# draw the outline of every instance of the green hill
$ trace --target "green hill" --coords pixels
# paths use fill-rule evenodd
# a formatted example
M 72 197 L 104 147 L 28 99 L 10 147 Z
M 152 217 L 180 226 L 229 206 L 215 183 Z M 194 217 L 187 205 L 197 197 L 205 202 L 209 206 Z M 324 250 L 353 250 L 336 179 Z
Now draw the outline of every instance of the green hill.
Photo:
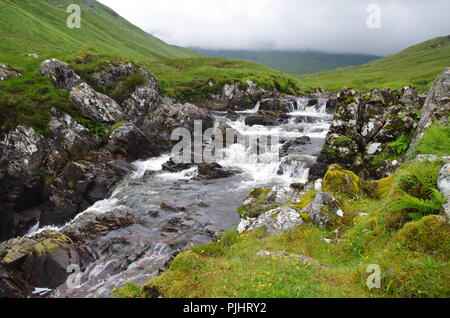
M 94 49 L 100 52 L 108 53 L 135 60 L 166 58 L 180 58 L 200 56 L 199 54 L 186 49 L 170 45 L 154 37 L 135 26 L 120 16 L 112 10 L 96 1 L 74 0 L 0 0 L 0 60 L 4 63 L 16 64 L 18 58 L 28 53 L 34 53 L 45 55 L 51 52 L 55 54 L 65 54 L 87 49 Z M 67 27 L 66 22 L 69 15 L 66 11 L 68 4 L 79 4 L 81 8 L 81 29 L 71 29 Z
M 238 50 L 212 50 L 196 48 L 192 48 L 192 50 L 212 58 L 228 58 L 252 61 L 287 73 L 293 75 L 297 76 L 335 69 L 339 67 L 361 65 L 373 60 L 382 58 L 378 56 L 355 54 L 337 54 L 313 51 L 260 51 Z
M 362 90 L 368 90 L 376 88 L 388 88 L 397 89 L 407 85 L 413 86 L 423 93 L 432 83 L 439 74 L 443 71 L 445 67 L 450 66 L 450 35 L 445 37 L 439 37 L 419 44 L 406 49 L 399 53 L 382 59 L 373 61 L 361 66 L 354 66 L 337 69 L 332 71 L 313 74 L 300 77 L 301 81 L 311 87 L 322 87 L 328 90 L 336 91 L 345 86 Z

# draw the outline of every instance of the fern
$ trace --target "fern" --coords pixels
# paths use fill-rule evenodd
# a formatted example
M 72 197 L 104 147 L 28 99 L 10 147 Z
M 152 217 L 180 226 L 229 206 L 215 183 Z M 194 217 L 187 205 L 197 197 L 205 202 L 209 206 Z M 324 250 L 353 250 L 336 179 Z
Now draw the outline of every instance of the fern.
M 437 189 L 431 189 L 431 199 L 422 199 L 412 196 L 401 190 L 399 197 L 394 201 L 388 204 L 387 208 L 390 212 L 402 210 L 413 210 L 417 212 L 410 213 L 410 217 L 416 218 L 419 216 L 425 216 L 433 214 L 439 214 L 445 202 L 445 199 L 440 193 Z

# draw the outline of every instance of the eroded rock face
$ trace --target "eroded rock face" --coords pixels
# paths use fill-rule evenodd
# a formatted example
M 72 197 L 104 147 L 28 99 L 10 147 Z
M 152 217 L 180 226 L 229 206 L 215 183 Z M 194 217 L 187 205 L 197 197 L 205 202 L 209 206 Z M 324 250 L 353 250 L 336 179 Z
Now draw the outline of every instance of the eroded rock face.
M 447 200 L 444 206 L 445 212 L 445 213 L 449 219 L 450 217 L 450 164 L 446 164 L 442 169 L 439 175 L 438 180 L 438 188 L 440 191 L 443 197 L 447 199 Z
M 450 68 L 447 68 L 439 78 L 434 83 L 428 94 L 422 110 L 422 115 L 416 131 L 414 135 L 411 152 L 415 145 L 423 136 L 426 130 L 431 126 L 433 119 L 437 119 L 442 125 L 449 125 L 448 118 L 450 107 Z
M 71 90 L 70 99 L 73 102 L 83 115 L 100 123 L 113 124 L 119 122 L 125 118 L 125 115 L 117 102 L 105 95 L 97 92 L 84 82 Z
M 41 73 L 51 78 L 57 88 L 66 90 L 71 91 L 75 87 L 79 85 L 83 82 L 79 75 L 75 73 L 72 67 L 68 64 L 63 62 L 56 59 L 52 59 L 44 61 L 41 65 L 40 68 Z
M 140 126 L 148 120 L 148 114 L 156 109 L 161 103 L 161 94 L 160 89 L 154 77 L 144 68 L 140 68 L 138 71 L 144 76 L 145 80 L 143 84 L 137 86 L 131 94 L 120 104 L 125 114 L 127 119 Z
M 422 100 L 412 88 L 406 87 L 397 91 L 385 90 L 377 90 L 364 94 L 351 90 L 341 91 L 338 96 L 336 110 L 333 122 L 326 139 L 325 145 L 318 159 L 317 165 L 312 168 L 311 180 L 320 179 L 327 170 L 327 166 L 336 163 L 368 179 L 380 179 L 389 175 L 396 167 L 397 162 L 387 161 L 381 154 L 388 154 L 393 151 L 388 144 L 397 141 L 401 138 L 409 138 L 417 124 L 418 118 L 417 111 L 422 107 Z

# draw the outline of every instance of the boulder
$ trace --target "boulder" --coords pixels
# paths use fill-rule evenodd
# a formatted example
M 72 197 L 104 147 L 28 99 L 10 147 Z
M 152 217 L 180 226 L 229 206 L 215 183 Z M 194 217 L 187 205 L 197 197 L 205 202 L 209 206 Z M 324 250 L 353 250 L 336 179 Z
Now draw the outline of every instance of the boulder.
M 290 140 L 286 141 L 280 149 L 280 157 L 285 157 L 289 155 L 300 155 L 304 153 L 306 148 L 311 144 L 311 138 L 307 137 L 308 136 L 304 136 L 298 138 L 294 140 Z
M 199 178 L 207 180 L 226 178 L 227 178 L 239 172 L 235 170 L 224 168 L 220 165 L 216 163 L 211 163 L 213 164 L 202 164 L 198 165 L 198 174 Z
M 446 164 L 442 169 L 439 175 L 438 180 L 438 188 L 440 191 L 443 197 L 446 198 L 446 202 L 444 206 L 445 213 L 448 218 L 450 218 L 450 164 Z
M 269 99 L 265 99 L 261 100 L 260 105 L 260 110 L 273 111 L 279 111 L 284 113 L 288 113 L 293 111 L 296 109 L 297 101 L 295 98 L 267 98 Z
M 360 93 L 356 91 L 344 89 L 338 95 L 336 102 L 336 109 L 333 121 L 325 141 L 325 144 L 318 158 L 317 165 L 312 168 L 313 173 L 310 174 L 310 181 L 314 181 L 318 178 L 322 178 L 325 171 L 325 165 L 338 164 L 349 170 L 353 171 L 362 177 L 370 179 L 380 179 L 388 176 L 396 167 L 384 158 L 392 157 L 393 150 L 389 144 L 411 135 L 418 119 L 418 111 L 421 106 L 421 99 L 412 88 L 404 88 L 396 91 L 386 90 L 376 90 L 366 93 Z
M 316 225 L 323 229 L 327 229 L 334 225 L 336 219 L 344 217 L 344 213 L 340 207 L 339 202 L 335 199 L 333 195 L 319 190 L 314 199 L 307 207 L 302 210 L 302 213 L 307 213 L 311 221 Z
M 52 59 L 44 61 L 41 65 L 40 68 L 41 73 L 51 78 L 57 88 L 66 90 L 71 91 L 74 87 L 78 86 L 83 83 L 83 82 L 79 75 L 77 75 L 71 66 L 63 62 L 56 59 Z
M 171 135 L 176 128 L 185 128 L 192 134 L 194 131 L 194 122 L 201 122 L 201 133 L 214 126 L 215 119 L 208 110 L 196 106 L 192 104 L 161 104 L 154 112 L 146 130 L 147 135 L 151 137 L 154 142 L 159 146 L 161 151 L 166 150 L 170 150 L 173 145 L 177 142 L 171 140 Z
M 242 220 L 238 228 L 241 233 L 246 232 L 252 231 L 259 228 L 263 228 L 267 230 L 268 233 L 272 234 L 277 235 L 290 231 L 303 224 L 304 222 L 299 213 L 293 209 L 289 207 L 281 207 L 269 211 L 262 214 L 256 219 L 252 219 Z
M 363 194 L 362 187 L 362 182 L 356 174 L 351 171 L 344 170 L 341 166 L 337 165 L 331 165 L 325 176 L 323 180 L 322 187 L 323 190 L 331 193 L 342 194 L 354 198 L 358 198 Z
M 105 95 L 97 92 L 85 83 L 81 83 L 81 84 L 73 88 L 70 94 L 70 99 L 83 115 L 95 121 L 100 123 L 113 124 L 121 121 L 126 117 L 123 112 L 123 111 L 117 102 Z
M 248 126 L 253 126 L 257 125 L 264 126 L 274 126 L 278 125 L 278 122 L 269 117 L 261 115 L 249 115 L 245 120 L 245 124 Z
M 82 245 L 77 245 L 68 237 L 60 233 L 52 231 L 45 231 L 31 238 L 24 238 L 14 239 L 0 244 L 0 294 L 6 297 L 24 297 L 30 295 L 35 288 L 48 288 L 52 289 L 56 288 L 65 282 L 69 275 L 68 268 L 70 265 L 79 267 L 81 271 L 85 269 L 86 265 L 94 259 L 95 255 L 89 254 L 89 249 Z
M 113 131 L 109 138 L 106 149 L 116 156 L 134 161 L 139 159 L 158 155 L 157 146 L 137 127 L 132 122 L 128 122 Z

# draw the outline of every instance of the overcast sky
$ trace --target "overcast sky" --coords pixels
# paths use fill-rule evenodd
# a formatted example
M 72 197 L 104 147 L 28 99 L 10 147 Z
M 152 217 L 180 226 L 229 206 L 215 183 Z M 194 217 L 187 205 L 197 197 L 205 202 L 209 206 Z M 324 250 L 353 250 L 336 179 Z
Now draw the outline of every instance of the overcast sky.
M 99 0 L 104 4 L 112 8 L 125 18 L 150 33 L 171 44 L 217 49 L 265 49 L 302 50 L 306 49 L 345 53 L 362 53 L 384 55 L 395 53 L 411 45 L 436 37 L 450 34 L 450 0 L 257 0 Z M 369 4 L 378 4 L 381 9 L 381 29 L 367 28 L 367 20 L 371 14 L 367 12 Z

